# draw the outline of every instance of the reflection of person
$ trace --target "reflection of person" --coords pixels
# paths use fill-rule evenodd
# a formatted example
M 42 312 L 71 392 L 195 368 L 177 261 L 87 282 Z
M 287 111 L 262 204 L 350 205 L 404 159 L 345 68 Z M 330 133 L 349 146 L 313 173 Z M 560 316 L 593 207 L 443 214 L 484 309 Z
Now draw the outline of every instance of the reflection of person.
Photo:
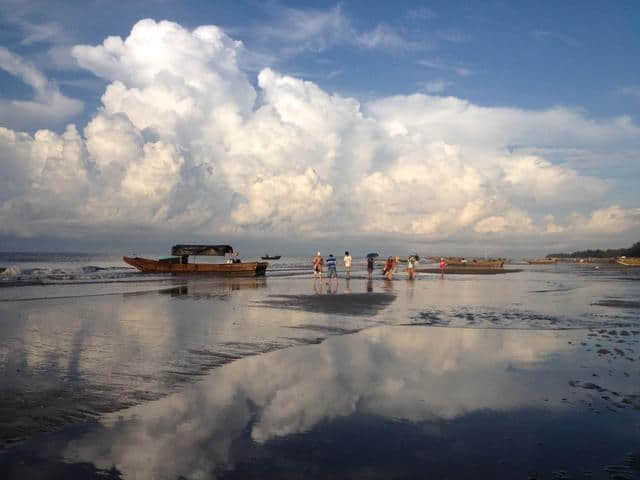
M 387 279 L 391 280 L 392 278 L 395 263 L 392 257 L 388 257 L 388 259 L 386 260 L 384 268 L 383 273 L 387 278 Z
M 345 250 L 344 263 L 346 278 L 349 278 L 351 269 L 352 259 L 352 258 L 347 250 L 346 252 Z
M 350 280 L 348 276 L 346 279 L 346 284 L 344 288 L 344 293 L 347 294 L 351 293 L 350 282 Z
M 329 254 L 329 255 L 326 262 L 328 270 L 327 283 L 327 285 L 330 285 L 331 279 L 335 277 L 336 281 L 336 289 L 338 284 L 338 279 L 336 267 L 337 262 L 335 256 L 334 258 L 333 254 Z
M 407 261 L 407 270 L 408 278 L 412 280 L 414 277 L 414 264 L 416 260 L 414 256 L 410 256 Z
M 320 254 L 319 250 L 313 260 L 313 275 L 315 279 L 317 277 L 322 278 L 322 272 L 324 261 Z
M 313 279 L 313 290 L 315 294 L 322 294 L 323 292 L 323 287 L 322 280 L 318 280 L 315 276 Z
M 367 282 L 367 292 L 371 292 L 373 291 L 373 287 L 372 280 L 370 277 Z

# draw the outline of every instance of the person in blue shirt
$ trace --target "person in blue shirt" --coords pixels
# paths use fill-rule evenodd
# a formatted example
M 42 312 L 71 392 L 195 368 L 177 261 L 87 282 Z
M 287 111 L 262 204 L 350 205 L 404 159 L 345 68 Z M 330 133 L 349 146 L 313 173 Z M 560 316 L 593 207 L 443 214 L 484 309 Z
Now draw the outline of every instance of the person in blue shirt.
M 338 278 L 336 267 L 336 258 L 332 255 L 334 254 L 330 254 L 327 259 L 326 262 L 328 272 L 327 285 L 330 285 L 331 280 L 334 276 L 336 279 L 336 288 L 337 290 Z

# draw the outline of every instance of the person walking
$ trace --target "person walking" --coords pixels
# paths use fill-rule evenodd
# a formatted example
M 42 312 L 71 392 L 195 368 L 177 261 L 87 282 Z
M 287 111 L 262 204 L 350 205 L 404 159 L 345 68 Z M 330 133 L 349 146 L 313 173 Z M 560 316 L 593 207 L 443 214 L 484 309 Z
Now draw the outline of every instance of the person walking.
M 352 258 L 348 251 L 345 251 L 345 255 L 343 260 L 344 262 L 344 266 L 345 270 L 346 278 L 350 278 L 350 274 L 352 262 Z
M 336 281 L 336 291 L 338 284 L 338 277 L 336 267 L 337 263 L 336 259 L 333 254 L 329 254 L 326 262 L 328 270 L 327 283 L 330 287 L 331 279 L 335 277 Z
M 388 258 L 385 263 L 385 267 L 384 268 L 383 273 L 390 281 L 392 278 L 393 272 L 395 265 L 395 263 L 392 257 L 388 257 Z
M 371 281 L 374 268 L 374 257 L 372 256 L 368 256 L 367 259 L 367 267 L 369 281 L 370 279 Z
M 318 251 L 312 262 L 313 266 L 313 277 L 316 278 L 322 278 L 322 273 L 323 269 L 324 261 L 319 251 Z
M 408 278 L 413 281 L 414 275 L 414 265 L 416 260 L 414 256 L 410 256 L 407 261 L 407 270 Z
M 439 265 L 440 270 L 441 274 L 443 274 L 445 270 L 446 266 L 445 258 L 441 257 Z

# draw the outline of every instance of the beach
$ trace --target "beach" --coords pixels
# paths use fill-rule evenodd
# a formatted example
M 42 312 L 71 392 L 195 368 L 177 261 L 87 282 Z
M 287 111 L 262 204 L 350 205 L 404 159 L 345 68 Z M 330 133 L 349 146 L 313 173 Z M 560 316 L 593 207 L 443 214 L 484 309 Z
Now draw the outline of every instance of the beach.
M 518 270 L 504 275 L 418 273 L 412 282 L 400 267 L 392 280 L 385 280 L 378 268 L 370 282 L 361 258 L 356 260 L 349 281 L 339 269 L 339 284 L 312 279 L 308 259 L 284 259 L 272 262 L 265 278 L 223 279 L 141 275 L 112 259 L 74 258 L 52 262 L 34 274 L 36 261 L 16 263 L 25 274 L 0 283 L 0 443 L 0 477 L 5 478 L 482 478 L 640 478 L 640 271 L 616 266 L 552 265 L 518 265 Z

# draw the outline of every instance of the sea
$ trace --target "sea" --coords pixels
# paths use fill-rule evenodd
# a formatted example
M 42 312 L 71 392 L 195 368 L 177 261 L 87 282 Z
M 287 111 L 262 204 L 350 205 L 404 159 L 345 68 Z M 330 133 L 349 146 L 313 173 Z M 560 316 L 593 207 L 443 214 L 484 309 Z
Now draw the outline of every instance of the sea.
M 502 275 L 421 273 L 422 263 L 412 281 L 401 264 L 390 281 L 377 265 L 372 278 L 367 276 L 364 258 L 355 258 L 350 276 L 339 267 L 338 279 L 313 279 L 308 258 L 283 257 L 270 263 L 265 278 L 184 277 L 142 274 L 124 263 L 119 255 L 84 253 L 0 253 L 0 418 L 0 478 L 234 479 L 255 478 L 407 478 L 640 479 L 640 269 L 612 264 L 507 264 Z

